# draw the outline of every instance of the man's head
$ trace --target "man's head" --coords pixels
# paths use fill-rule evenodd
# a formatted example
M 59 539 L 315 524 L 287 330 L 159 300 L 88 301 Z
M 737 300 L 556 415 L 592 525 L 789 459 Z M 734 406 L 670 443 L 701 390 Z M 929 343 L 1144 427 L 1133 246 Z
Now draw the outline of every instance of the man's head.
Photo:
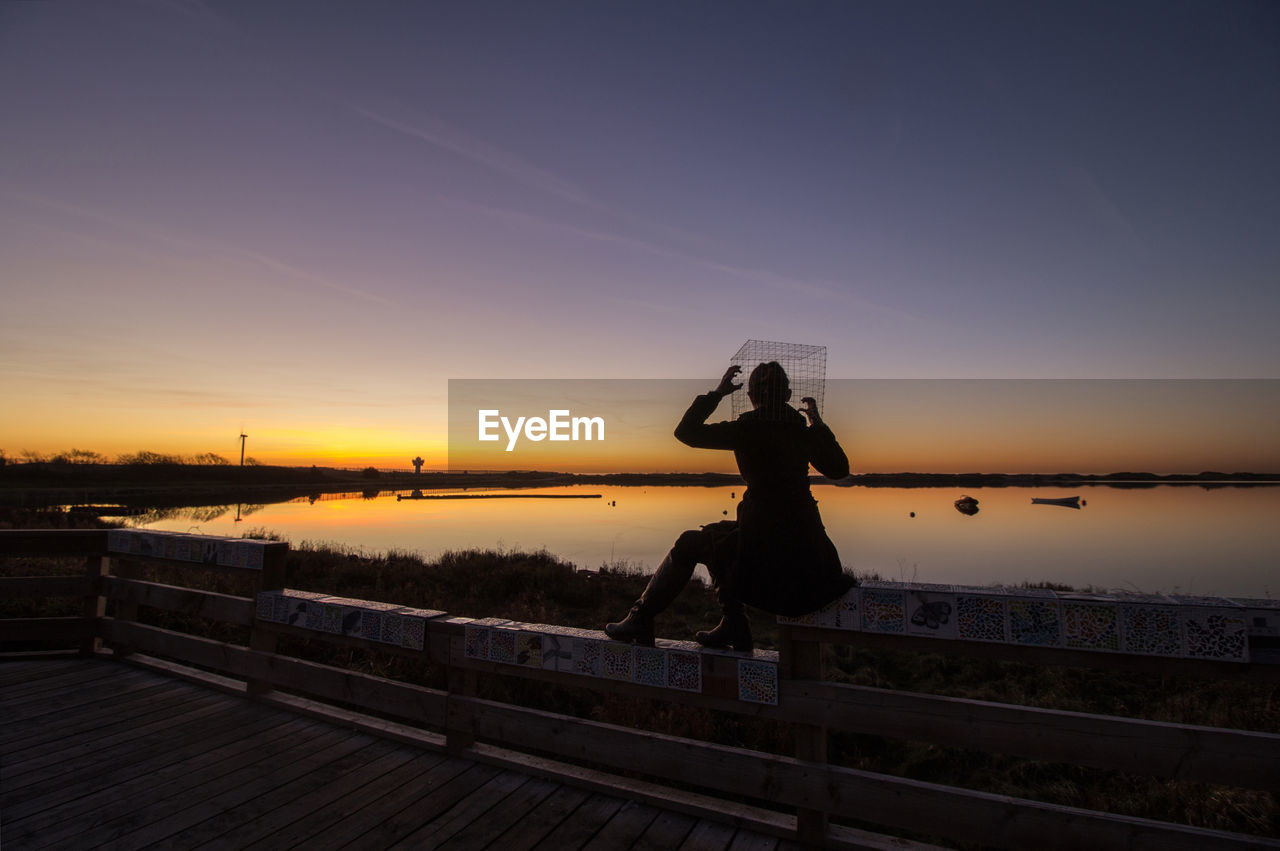
M 791 394 L 788 377 L 780 364 L 776 360 L 765 363 L 763 362 L 754 368 L 749 377 L 747 387 L 748 397 L 755 408 L 777 408 L 789 401 Z

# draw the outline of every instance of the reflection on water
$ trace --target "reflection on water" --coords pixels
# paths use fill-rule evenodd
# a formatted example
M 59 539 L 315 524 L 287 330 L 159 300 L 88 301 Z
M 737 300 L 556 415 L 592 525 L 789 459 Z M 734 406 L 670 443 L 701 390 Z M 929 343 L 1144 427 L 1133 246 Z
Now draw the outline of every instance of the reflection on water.
M 1242 596 L 1280 595 L 1275 580 L 1280 534 L 1273 519 L 1280 514 L 1280 488 L 1216 488 L 1162 486 L 1140 489 L 1090 488 L 1078 511 L 1033 504 L 1032 500 L 1058 500 L 1073 495 L 1046 488 L 991 488 L 972 491 L 982 510 L 970 516 L 956 512 L 958 492 L 948 488 L 814 488 L 827 529 L 848 568 L 894 580 L 966 584 L 1053 582 L 1085 587 Z M 294 543 L 329 543 L 375 552 L 389 549 L 412 550 L 431 558 L 447 550 L 475 548 L 542 549 L 589 569 L 620 561 L 653 569 L 682 530 L 732 516 L 740 487 L 618 487 L 594 485 L 537 489 L 544 496 L 600 495 L 599 499 L 396 499 L 396 492 L 332 495 L 271 505 L 240 506 L 240 515 Z M 236 506 L 211 506 L 194 509 L 168 509 L 130 520 L 131 524 L 160 529 L 240 536 L 247 524 L 235 522 Z

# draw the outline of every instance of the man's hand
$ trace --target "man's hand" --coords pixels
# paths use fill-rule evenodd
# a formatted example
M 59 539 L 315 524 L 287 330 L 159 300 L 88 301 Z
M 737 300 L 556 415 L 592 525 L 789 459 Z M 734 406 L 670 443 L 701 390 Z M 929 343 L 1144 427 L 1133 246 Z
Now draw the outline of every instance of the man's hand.
M 743 386 L 741 383 L 734 383 L 734 380 L 741 371 L 741 367 L 737 365 L 732 365 L 727 369 L 714 392 L 720 395 L 721 397 L 729 395 Z

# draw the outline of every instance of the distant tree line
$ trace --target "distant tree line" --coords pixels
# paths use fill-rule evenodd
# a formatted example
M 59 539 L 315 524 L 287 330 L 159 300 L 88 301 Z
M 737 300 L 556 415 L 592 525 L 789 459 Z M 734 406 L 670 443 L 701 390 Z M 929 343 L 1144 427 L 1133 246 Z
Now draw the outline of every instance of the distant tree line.
M 179 454 L 157 452 L 146 450 L 118 455 L 113 459 L 99 452 L 72 448 L 72 449 L 50 454 L 24 449 L 18 454 L 23 463 L 36 464 L 57 464 L 61 465 L 78 464 L 159 465 L 230 466 L 232 462 L 224 456 L 210 452 L 187 456 Z M 253 457 L 246 457 L 243 462 L 247 466 L 257 466 L 261 463 Z M 8 461 L 3 450 L 0 450 L 0 467 Z

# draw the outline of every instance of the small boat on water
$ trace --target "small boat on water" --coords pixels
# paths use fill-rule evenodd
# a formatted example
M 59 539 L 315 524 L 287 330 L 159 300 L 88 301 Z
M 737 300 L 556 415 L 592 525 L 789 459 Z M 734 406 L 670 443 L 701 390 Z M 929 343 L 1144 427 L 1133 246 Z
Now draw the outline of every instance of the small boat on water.
M 979 512 L 979 508 L 977 499 L 967 495 L 963 495 L 955 501 L 954 505 L 957 511 L 963 514 L 971 516 Z
M 1032 504 L 1049 505 L 1054 505 L 1078 509 L 1081 508 L 1080 496 L 1076 495 L 1075 496 L 1054 498 L 1031 498 Z

